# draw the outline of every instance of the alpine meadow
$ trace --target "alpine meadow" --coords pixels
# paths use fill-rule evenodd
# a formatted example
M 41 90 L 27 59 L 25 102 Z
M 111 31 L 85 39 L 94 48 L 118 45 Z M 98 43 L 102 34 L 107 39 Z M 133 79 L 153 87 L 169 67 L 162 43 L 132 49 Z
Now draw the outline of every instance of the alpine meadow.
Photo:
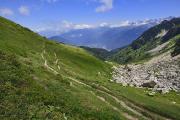
M 176 5 L 180 4 L 180 0 L 150 0 L 133 0 L 97 0 L 93 1 L 75 0 L 64 1 L 58 0 L 31 0 L 27 1 L 19 0 L 0 0 L 0 120 L 180 120 L 180 16 L 180 8 Z M 169 10 L 165 9 L 169 4 Z

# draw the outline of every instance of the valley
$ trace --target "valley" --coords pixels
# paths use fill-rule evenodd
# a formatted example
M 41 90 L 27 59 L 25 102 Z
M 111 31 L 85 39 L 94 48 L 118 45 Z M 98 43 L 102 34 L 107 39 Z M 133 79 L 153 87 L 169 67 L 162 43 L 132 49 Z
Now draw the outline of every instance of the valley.
M 11 119 L 15 120 L 24 119 L 37 119 L 42 120 L 46 119 L 59 120 L 155 120 L 180 119 L 180 112 L 179 77 L 179 33 L 177 29 L 179 29 L 179 24 L 178 19 L 172 21 L 175 25 L 167 28 L 170 33 L 167 32 L 166 37 L 158 36 L 162 38 L 154 39 L 154 36 L 159 33 L 154 34 L 150 33 L 153 39 L 149 44 L 146 34 L 141 45 L 138 40 L 142 40 L 141 37 L 130 45 L 124 48 L 109 52 L 105 51 L 99 52 L 99 49 L 92 50 L 87 48 L 68 45 L 49 40 L 33 32 L 27 28 L 25 28 L 7 19 L 0 17 L 0 89 L 1 93 L 0 100 L 0 119 L 5 120 Z M 152 65 L 149 60 L 153 61 L 156 67 L 156 62 L 161 66 L 162 56 L 168 52 L 170 66 L 166 69 L 173 68 L 175 64 L 177 73 L 175 76 L 177 83 L 177 89 L 169 89 L 168 93 L 164 94 L 157 92 L 153 95 L 149 95 L 153 90 L 146 88 L 139 88 L 128 86 L 124 86 L 121 82 L 111 81 L 114 77 L 114 66 L 116 66 L 118 71 L 123 65 L 127 67 L 132 64 L 137 64 L 132 67 L 140 66 L 146 62 L 150 65 Z M 164 43 L 159 41 L 170 41 L 170 42 L 157 50 L 153 50 L 153 54 L 147 55 L 149 51 Z M 118 73 L 118 77 L 121 77 L 121 72 L 127 72 L 123 74 L 129 74 L 128 70 L 123 70 Z M 157 31 L 160 31 L 165 28 L 161 28 Z M 130 79 L 125 77 L 125 81 Z M 168 59 L 165 55 L 164 60 Z M 137 69 L 143 70 L 141 67 Z M 154 61 L 158 58 L 159 61 Z M 162 63 L 164 66 L 167 63 Z M 162 68 L 165 72 L 167 70 Z M 174 62 L 175 59 L 178 63 Z

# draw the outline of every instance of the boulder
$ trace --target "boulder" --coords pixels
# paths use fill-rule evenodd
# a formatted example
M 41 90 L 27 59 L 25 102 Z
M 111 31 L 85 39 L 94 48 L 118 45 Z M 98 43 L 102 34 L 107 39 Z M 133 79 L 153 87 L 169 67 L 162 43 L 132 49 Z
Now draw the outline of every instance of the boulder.
M 154 88 L 156 84 L 156 82 L 155 81 L 152 81 L 144 83 L 143 82 L 142 87 Z

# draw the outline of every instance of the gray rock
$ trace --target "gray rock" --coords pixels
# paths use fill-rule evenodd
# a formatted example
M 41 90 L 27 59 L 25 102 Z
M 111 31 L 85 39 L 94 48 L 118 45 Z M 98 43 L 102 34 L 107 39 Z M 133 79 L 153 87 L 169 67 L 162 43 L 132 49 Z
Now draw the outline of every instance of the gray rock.
M 142 87 L 154 88 L 156 84 L 156 82 L 154 81 L 150 81 L 148 82 L 144 83 L 143 82 Z
M 113 73 L 113 77 L 112 81 L 114 81 L 118 83 L 120 83 L 124 86 L 130 85 L 129 86 L 141 87 L 145 87 L 152 88 L 153 91 L 157 91 L 163 94 L 164 94 L 172 90 L 175 91 L 180 92 L 180 65 L 179 67 L 180 59 L 180 55 L 174 58 L 170 57 L 170 55 L 168 54 L 163 54 L 163 55 L 156 57 L 149 61 L 143 64 L 139 64 L 133 65 L 135 64 L 125 65 L 121 65 L 117 67 L 113 67 L 114 71 L 111 73 Z

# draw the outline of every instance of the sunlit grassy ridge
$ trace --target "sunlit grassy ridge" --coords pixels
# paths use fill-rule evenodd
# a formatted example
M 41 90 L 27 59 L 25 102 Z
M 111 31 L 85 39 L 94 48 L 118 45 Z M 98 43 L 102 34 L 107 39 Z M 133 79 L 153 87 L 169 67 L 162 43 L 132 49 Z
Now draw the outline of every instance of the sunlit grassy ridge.
M 0 33 L 1 65 L 0 77 L 1 83 L 1 101 L 0 105 L 1 109 L 0 111 L 2 119 L 43 119 L 47 118 L 52 119 L 65 119 L 66 117 L 69 119 L 119 119 L 120 115 L 110 107 L 97 98 L 84 88 L 75 83 L 71 82 L 67 79 L 61 76 L 75 77 L 88 80 L 94 80 L 104 81 L 109 79 L 110 65 L 107 64 L 86 53 L 83 49 L 56 43 L 45 39 L 27 29 L 22 27 L 7 20 L 3 18 L 0 18 Z M 60 73 L 59 75 L 55 75 L 52 71 L 47 69 L 44 65 L 44 61 L 41 56 L 44 50 L 45 51 L 44 56 L 47 61 L 47 64 Z M 59 60 L 57 64 L 54 63 L 58 58 Z M 58 63 L 60 70 L 56 67 Z M 99 71 L 101 75 L 97 75 Z M 71 83 L 73 85 L 70 87 Z
M 50 63 L 49 62 L 50 66 L 56 60 L 55 55 L 56 53 L 58 60 L 59 58 L 59 64 L 62 64 L 62 70 L 67 69 L 68 69 L 70 73 L 74 71 L 76 75 L 83 75 L 87 78 L 88 77 L 93 77 L 99 73 L 97 72 L 103 72 L 100 74 L 104 74 L 107 79 L 106 74 L 110 69 L 110 65 L 107 64 L 101 61 L 84 51 L 83 49 L 75 47 L 56 43 L 52 41 L 49 41 L 25 28 L 23 28 L 20 26 L 11 22 L 1 18 L 1 27 L 0 25 L 1 33 L 0 32 L 1 36 L 0 35 L 1 42 L 0 46 L 1 50 L 6 50 L 6 51 L 14 53 L 23 57 L 32 62 L 32 64 L 37 63 L 34 65 L 43 65 L 43 61 L 41 57 L 41 53 L 45 50 L 46 52 L 45 56 L 48 58 L 46 58 Z
M 170 118 L 179 119 L 180 103 L 179 104 L 180 97 L 176 93 L 172 93 L 165 95 L 158 95 L 154 97 L 147 96 L 147 94 L 143 89 L 139 89 L 128 87 L 123 87 L 118 84 L 110 82 L 111 76 L 111 65 L 96 58 L 91 55 L 84 50 L 76 47 L 57 43 L 46 39 L 31 31 L 3 18 L 0 18 L 0 93 L 0 119 L 43 119 L 47 118 L 49 119 L 80 120 L 114 120 L 135 118 L 144 119 L 149 116 L 154 119 L 163 116 Z M 134 111 L 129 110 L 126 106 L 134 109 Z M 142 116 L 133 111 L 144 114 Z M 176 104 L 172 104 L 172 100 L 176 102 Z M 83 83 L 77 83 L 77 80 Z M 141 107 L 140 111 L 137 107 Z M 117 100 L 123 100 L 120 102 Z

